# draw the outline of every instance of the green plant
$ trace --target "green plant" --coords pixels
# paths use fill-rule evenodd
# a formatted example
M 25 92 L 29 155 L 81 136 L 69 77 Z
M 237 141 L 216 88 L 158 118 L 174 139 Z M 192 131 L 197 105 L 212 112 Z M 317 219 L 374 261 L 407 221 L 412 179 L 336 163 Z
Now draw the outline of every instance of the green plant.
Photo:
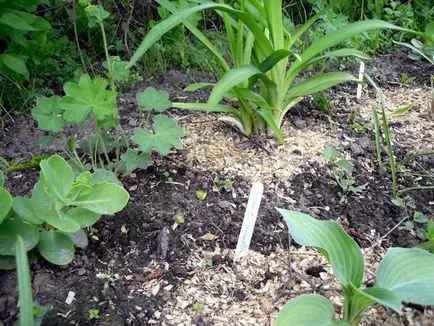
M 205 307 L 205 304 L 202 302 L 196 302 L 192 304 L 192 308 L 193 312 L 198 313 L 203 312 Z
M 89 309 L 88 312 L 88 318 L 91 320 L 95 320 L 100 319 L 100 311 L 97 309 Z
M 327 89 L 339 83 L 358 80 L 353 76 L 343 72 L 322 73 L 295 84 L 297 76 L 308 68 L 328 58 L 351 56 L 366 59 L 366 55 L 359 51 L 352 49 L 329 50 L 346 39 L 369 30 L 381 28 L 398 28 L 394 25 L 378 20 L 365 21 L 349 25 L 343 30 L 334 31 L 315 41 L 303 53 L 297 53 L 293 45 L 321 16 L 321 12 L 312 17 L 293 34 L 289 34 L 285 27 L 282 12 L 282 1 L 265 1 L 239 0 L 232 5 L 207 1 L 188 9 L 178 10 L 168 0 L 159 0 L 158 3 L 173 14 L 155 26 L 147 35 L 126 67 L 132 67 L 160 37 L 176 26 L 182 23 L 200 40 L 217 59 L 224 73 L 216 84 L 202 83 L 191 85 L 187 90 L 193 90 L 204 87 L 212 87 L 212 91 L 206 104 L 198 103 L 171 103 L 175 108 L 227 113 L 232 116 L 220 118 L 233 124 L 248 136 L 255 131 L 272 130 L 282 143 L 284 138 L 279 130 L 286 112 L 304 96 Z M 206 36 L 189 22 L 188 18 L 200 11 L 208 9 L 216 10 L 223 20 L 231 53 L 232 68 Z M 224 98 L 237 101 L 239 108 L 220 103 Z
M 355 186 L 355 180 L 352 174 L 353 168 L 351 162 L 347 160 L 341 158 L 341 154 L 337 148 L 331 147 L 326 147 L 323 152 L 323 156 L 326 161 L 334 167 L 334 175 L 337 182 L 341 188 L 342 192 L 340 195 L 343 196 L 347 195 L 348 193 L 352 193 L 357 194 L 364 190 L 367 185 Z
M 4 188 L 0 187 L 0 200 L 2 204 L 0 211 L 0 237 L 2 241 L 0 245 L 0 269 L 13 268 L 10 263 L 11 259 L 15 255 L 17 236 L 23 238 L 27 252 L 36 248 L 45 259 L 54 264 L 65 265 L 73 260 L 76 247 L 82 248 L 86 247 L 88 242 L 86 233 L 83 229 L 91 226 L 99 220 L 103 214 L 113 214 L 123 209 L 129 200 L 129 194 L 121 185 L 115 184 L 109 176 L 99 173 L 84 172 L 74 178 L 72 167 L 59 155 L 54 155 L 40 163 L 41 172 L 39 181 L 35 185 L 30 198 L 22 197 L 13 197 Z
M 325 114 L 330 116 L 333 112 L 334 108 L 334 103 L 328 99 L 324 92 L 320 92 L 313 95 L 313 102 L 316 109 L 321 112 Z
M 350 126 L 355 132 L 360 133 L 364 133 L 368 131 L 372 130 L 372 125 L 369 123 L 361 123 L 355 122 L 350 125 Z
M 196 198 L 201 201 L 204 201 L 205 200 L 207 196 L 207 192 L 203 190 L 200 189 L 196 191 Z
M 19 302 L 20 313 L 19 314 L 19 320 L 18 324 L 22 326 L 27 326 L 40 325 L 45 314 L 51 309 L 51 305 L 47 305 L 41 306 L 33 302 L 32 295 L 32 289 L 31 285 L 29 264 L 27 255 L 27 251 L 23 240 L 19 235 L 17 238 L 15 259 L 16 261 L 17 271 Z
M 411 39 L 411 43 L 401 42 L 395 42 L 396 44 L 407 47 L 412 51 L 409 55 L 410 58 L 414 60 L 419 60 L 423 58 L 430 62 L 430 63 L 434 65 L 434 21 L 426 26 L 425 31 L 422 35 L 425 41 L 425 44 L 415 38 Z
M 403 73 L 400 78 L 400 85 L 399 85 L 401 88 L 408 85 L 412 84 L 415 81 L 416 77 L 407 75 L 406 73 Z
M 343 318 L 339 321 L 335 319 L 335 313 L 332 303 L 327 298 L 314 294 L 303 295 L 291 300 L 283 306 L 277 317 L 277 326 L 296 325 L 305 326 L 322 325 L 358 325 L 367 309 L 374 304 L 380 304 L 402 315 L 402 302 L 426 305 L 434 304 L 434 255 L 424 250 L 413 248 L 393 248 L 389 249 L 378 267 L 376 273 L 376 284 L 372 287 L 363 287 L 364 272 L 365 268 L 362 252 L 354 240 L 334 221 L 320 221 L 300 212 L 278 209 L 288 226 L 289 231 L 292 237 L 298 244 L 317 248 L 327 259 L 331 265 L 334 275 L 342 287 L 344 299 Z
M 225 190 L 226 192 L 230 192 L 232 188 L 232 182 L 229 178 L 221 179 L 217 176 L 213 179 L 213 184 L 215 188 L 218 192 L 222 192 L 220 191 Z

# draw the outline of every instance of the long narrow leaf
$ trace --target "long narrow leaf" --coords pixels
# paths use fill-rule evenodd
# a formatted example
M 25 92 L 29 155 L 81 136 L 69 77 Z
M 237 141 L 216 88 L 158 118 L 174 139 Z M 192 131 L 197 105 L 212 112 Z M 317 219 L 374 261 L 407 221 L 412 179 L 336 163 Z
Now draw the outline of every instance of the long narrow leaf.
M 350 74 L 343 72 L 331 72 L 315 76 L 309 79 L 303 81 L 291 88 L 287 94 L 287 98 L 291 99 L 296 97 L 309 95 L 314 93 L 320 91 L 327 89 L 336 85 L 344 82 L 353 81 L 357 82 L 359 80 Z
M 262 118 L 273 132 L 278 139 L 282 144 L 285 142 L 283 136 L 279 127 L 274 119 L 273 115 L 271 114 L 270 110 L 261 109 L 256 112 L 262 117 Z
M 31 286 L 29 265 L 27 256 L 27 252 L 22 238 L 18 235 L 16 245 L 16 259 L 17 273 L 19 292 L 19 300 L 20 310 L 19 321 L 19 325 L 24 326 L 33 326 L 33 307 L 32 290 Z

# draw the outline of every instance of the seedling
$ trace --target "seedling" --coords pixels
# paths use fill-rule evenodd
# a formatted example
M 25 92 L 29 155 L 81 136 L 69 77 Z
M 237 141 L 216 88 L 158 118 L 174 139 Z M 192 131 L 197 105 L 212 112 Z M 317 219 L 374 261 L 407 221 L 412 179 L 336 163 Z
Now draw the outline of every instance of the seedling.
M 232 182 L 230 179 L 226 178 L 223 180 L 222 180 L 217 176 L 213 179 L 213 183 L 218 192 L 220 192 L 223 190 L 227 191 L 225 192 L 230 192 L 232 188 Z
M 406 75 L 408 74 L 404 73 L 401 75 L 400 82 L 400 88 L 401 88 L 410 84 L 414 82 L 416 78 L 417 77 Z
M 329 116 L 333 113 L 334 107 L 334 103 L 328 99 L 324 92 L 319 92 L 313 95 L 313 102 L 316 109 L 321 112 Z
M 323 156 L 328 163 L 332 165 L 335 178 L 341 189 L 340 195 L 343 197 L 349 193 L 355 194 L 359 193 L 365 189 L 366 185 L 355 186 L 355 180 L 352 175 L 353 169 L 351 162 L 347 160 L 341 158 L 341 154 L 338 149 L 332 147 L 328 147 L 324 149 Z
M 201 201 L 204 201 L 205 200 L 207 196 L 207 192 L 206 192 L 203 190 L 197 190 L 196 193 L 196 198 Z
M 88 318 L 91 320 L 95 320 L 100 319 L 100 311 L 97 309 L 89 309 L 88 312 Z
M 193 312 L 198 313 L 202 312 L 203 310 L 204 312 L 205 304 L 201 302 L 196 302 L 192 304 L 192 308 Z
M 321 325 L 345 325 L 354 326 L 359 324 L 368 308 L 375 304 L 380 304 L 402 315 L 402 302 L 424 305 L 434 305 L 434 255 L 424 250 L 416 248 L 393 248 L 389 249 L 377 269 L 375 286 L 366 288 L 362 285 L 365 269 L 364 259 L 361 250 L 354 240 L 334 221 L 320 221 L 300 212 L 278 209 L 287 224 L 291 236 L 299 245 L 315 247 L 325 256 L 331 265 L 334 275 L 342 287 L 344 299 L 343 314 L 342 320 L 335 320 L 336 316 L 332 302 L 325 297 L 315 294 L 302 295 L 289 301 L 281 310 L 277 317 L 277 326 L 296 325 L 302 326 Z

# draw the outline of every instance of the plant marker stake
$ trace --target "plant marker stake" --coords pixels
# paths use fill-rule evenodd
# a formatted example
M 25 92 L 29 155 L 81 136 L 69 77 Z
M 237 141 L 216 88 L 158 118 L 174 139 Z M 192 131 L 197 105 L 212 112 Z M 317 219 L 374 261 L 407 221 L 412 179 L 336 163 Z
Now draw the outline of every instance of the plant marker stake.
M 365 65 L 363 61 L 361 61 L 360 64 L 359 74 L 358 78 L 360 82 L 357 87 L 357 93 L 356 98 L 359 100 L 361 98 L 362 92 L 362 85 L 364 73 L 365 67 Z
M 260 182 L 255 182 L 252 186 L 248 201 L 246 210 L 237 244 L 234 260 L 237 260 L 243 256 L 249 249 L 254 228 L 258 214 L 264 188 L 263 184 Z

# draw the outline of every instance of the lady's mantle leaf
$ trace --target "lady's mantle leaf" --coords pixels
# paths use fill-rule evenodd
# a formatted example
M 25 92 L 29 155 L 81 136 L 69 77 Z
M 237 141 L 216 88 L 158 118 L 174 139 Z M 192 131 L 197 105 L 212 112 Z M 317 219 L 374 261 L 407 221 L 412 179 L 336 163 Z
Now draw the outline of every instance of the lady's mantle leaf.
M 97 120 L 101 121 L 111 116 L 114 116 L 116 112 L 116 92 L 107 90 L 107 81 L 101 78 L 97 78 L 93 82 L 88 74 L 81 76 L 78 84 L 74 83 L 66 83 L 64 89 L 66 96 L 60 100 L 60 106 L 64 111 L 64 117 L 67 122 L 72 123 L 83 123 L 92 111 L 96 115 Z
M 37 121 L 39 129 L 47 131 L 58 132 L 62 132 L 65 125 L 65 121 L 63 120 L 62 115 L 63 110 L 59 107 L 59 97 L 55 96 L 50 97 L 52 98 L 42 97 L 38 97 L 36 107 L 32 110 L 32 114 L 33 118 Z
M 140 168 L 141 169 L 146 169 L 151 159 L 149 155 L 150 154 L 144 153 L 139 154 L 135 151 L 128 148 L 127 152 L 122 155 L 121 156 L 121 161 L 125 163 L 125 171 L 127 174 L 131 173 L 136 169 Z
M 154 132 L 144 129 L 139 128 L 135 130 L 132 140 L 146 153 L 150 153 L 154 149 L 162 155 L 168 155 L 172 146 L 177 149 L 182 149 L 181 137 L 185 135 L 183 129 L 179 127 L 176 121 L 163 115 L 158 115 L 154 117 Z
M 163 90 L 158 90 L 153 87 L 149 87 L 142 92 L 136 94 L 136 98 L 139 108 L 143 111 L 151 111 L 153 110 L 157 112 L 163 112 L 171 107 L 172 103 L 169 99 L 169 93 Z

